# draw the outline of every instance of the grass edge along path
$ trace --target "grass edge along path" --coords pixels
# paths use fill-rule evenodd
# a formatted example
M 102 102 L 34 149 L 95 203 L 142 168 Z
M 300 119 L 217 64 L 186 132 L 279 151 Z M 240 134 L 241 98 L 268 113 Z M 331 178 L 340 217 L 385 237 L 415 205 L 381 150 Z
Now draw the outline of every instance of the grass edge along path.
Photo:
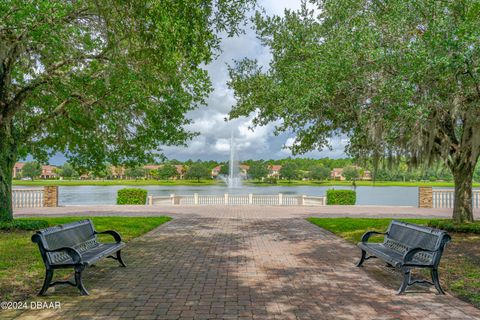
M 446 229 L 452 237 L 452 242 L 447 245 L 440 266 L 440 277 L 444 288 L 455 296 L 480 308 L 480 252 L 478 248 L 480 245 L 480 220 L 472 224 L 456 226 L 452 224 L 450 220 L 436 219 L 395 219 L 398 220 L 423 225 L 431 225 L 438 228 Z M 311 217 L 306 220 L 341 237 L 354 244 L 358 243 L 363 233 L 370 230 L 381 231 L 386 231 L 389 224 L 392 219 L 388 218 L 319 218 Z M 476 233 L 466 233 L 454 232 L 454 230 L 475 230 Z M 370 241 L 381 241 L 383 236 L 379 237 L 372 237 Z
M 31 242 L 31 237 L 35 231 L 27 230 L 11 230 L 5 231 L 0 230 L 0 296 L 3 300 L 18 301 L 25 300 L 37 293 L 42 284 L 44 276 L 44 266 L 40 256 L 37 244 Z M 171 218 L 166 216 L 150 217 L 124 217 L 113 216 L 109 217 L 62 217 L 42 218 L 51 226 L 87 219 L 91 219 L 97 231 L 111 230 L 115 230 L 119 232 L 123 241 L 127 242 L 146 233 L 171 220 Z M 71 276 L 71 270 L 57 270 L 55 277 L 60 277 Z M 112 238 L 107 235 L 99 236 L 100 241 L 112 242 Z M 38 220 L 38 218 L 19 218 L 18 220 L 28 221 L 31 220 Z

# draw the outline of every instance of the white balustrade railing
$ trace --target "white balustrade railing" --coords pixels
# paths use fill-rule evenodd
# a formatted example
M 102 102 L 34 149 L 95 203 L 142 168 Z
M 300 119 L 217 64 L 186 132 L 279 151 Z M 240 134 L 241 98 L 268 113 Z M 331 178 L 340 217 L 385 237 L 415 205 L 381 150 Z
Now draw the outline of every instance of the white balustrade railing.
M 278 206 L 322 206 L 326 205 L 326 198 L 321 196 L 289 195 L 280 194 L 276 195 L 264 195 L 246 194 L 240 195 L 234 194 L 212 195 L 203 195 L 195 193 L 194 195 L 177 195 L 173 194 L 169 196 L 148 196 L 148 205 L 255 205 Z
M 13 208 L 26 208 L 43 207 L 44 188 L 32 188 L 30 189 L 12 189 L 12 202 Z
M 453 208 L 454 204 L 454 189 L 432 189 L 433 196 L 432 194 L 433 200 L 432 198 L 433 204 L 433 208 Z M 473 208 L 480 208 L 480 190 L 473 190 L 472 195 L 472 204 Z

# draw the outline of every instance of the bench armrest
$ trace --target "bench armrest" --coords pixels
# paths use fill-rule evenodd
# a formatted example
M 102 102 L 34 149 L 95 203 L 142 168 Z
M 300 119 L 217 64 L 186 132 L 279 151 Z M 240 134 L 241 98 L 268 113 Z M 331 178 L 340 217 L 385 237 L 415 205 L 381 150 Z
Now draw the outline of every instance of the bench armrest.
M 55 250 L 46 249 L 45 247 L 44 251 L 50 253 L 61 252 L 63 251 L 67 253 L 72 259 L 75 264 L 80 263 L 81 263 L 81 255 L 76 249 L 69 247 L 61 247 L 63 248 L 53 249 Z
M 112 236 L 113 236 L 114 240 L 118 243 L 120 243 L 122 241 L 121 237 L 119 233 L 113 230 L 106 230 L 108 231 L 99 232 L 95 231 L 95 234 L 108 234 Z
M 373 235 L 389 235 L 387 234 L 389 233 L 385 232 L 369 231 L 362 235 L 361 242 L 368 242 L 369 238 Z

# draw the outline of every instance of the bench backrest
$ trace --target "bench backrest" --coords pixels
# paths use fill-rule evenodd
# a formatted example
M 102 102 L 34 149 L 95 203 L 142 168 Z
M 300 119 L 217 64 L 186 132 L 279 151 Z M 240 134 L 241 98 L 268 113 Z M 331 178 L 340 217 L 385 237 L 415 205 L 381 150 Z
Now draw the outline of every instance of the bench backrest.
M 93 247 L 98 246 L 97 238 L 95 234 L 95 230 L 92 221 L 88 219 L 86 220 L 60 225 L 40 230 L 32 237 L 32 241 L 37 242 L 41 251 L 42 257 L 46 263 L 53 264 L 57 264 L 69 259 L 69 256 L 64 252 L 56 252 L 52 253 L 48 252 L 44 252 L 44 249 L 53 250 L 65 247 L 69 247 L 74 248 L 81 253 Z
M 388 229 L 388 234 L 384 240 L 384 245 L 402 254 L 413 248 L 421 248 L 434 251 L 434 253 L 421 252 L 415 255 L 416 259 L 428 264 L 438 265 L 445 245 L 450 239 L 450 237 L 445 231 L 403 222 L 399 221 L 393 220 Z

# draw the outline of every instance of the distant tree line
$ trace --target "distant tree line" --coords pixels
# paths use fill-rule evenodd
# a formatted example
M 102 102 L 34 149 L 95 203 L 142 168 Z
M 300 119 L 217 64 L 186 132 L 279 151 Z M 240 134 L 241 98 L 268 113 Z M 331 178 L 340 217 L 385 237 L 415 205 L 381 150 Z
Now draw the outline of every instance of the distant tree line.
M 292 180 L 315 180 L 320 181 L 329 179 L 334 168 L 344 169 L 342 174 L 348 181 L 359 179 L 366 170 L 372 171 L 372 179 L 379 181 L 453 181 L 452 173 L 445 166 L 440 163 L 435 164 L 426 169 L 418 168 L 411 169 L 405 162 L 394 166 L 380 164 L 375 170 L 372 164 L 366 164 L 360 169 L 354 165 L 355 160 L 350 158 L 333 159 L 329 158 L 314 159 L 310 158 L 288 158 L 277 160 L 246 160 L 241 163 L 249 167 L 246 177 L 247 179 L 275 183 L 277 179 Z M 173 159 L 160 163 L 159 169 L 147 169 L 142 166 L 125 167 L 120 174 L 119 169 L 107 166 L 91 171 L 75 168 L 68 162 L 56 168 L 55 172 L 59 178 L 70 179 L 79 179 L 82 174 L 94 179 L 114 179 L 120 176 L 129 179 L 146 179 L 165 180 L 176 179 L 201 180 L 212 179 L 212 169 L 221 165 L 219 175 L 229 175 L 229 163 L 225 162 L 193 160 L 181 161 Z M 41 175 L 41 164 L 35 161 L 25 163 L 17 178 L 35 179 Z M 281 168 L 277 176 L 271 177 L 270 167 L 278 164 Z M 480 166 L 477 166 L 474 175 L 474 181 L 480 181 Z M 183 171 L 179 172 L 176 165 L 182 165 Z

